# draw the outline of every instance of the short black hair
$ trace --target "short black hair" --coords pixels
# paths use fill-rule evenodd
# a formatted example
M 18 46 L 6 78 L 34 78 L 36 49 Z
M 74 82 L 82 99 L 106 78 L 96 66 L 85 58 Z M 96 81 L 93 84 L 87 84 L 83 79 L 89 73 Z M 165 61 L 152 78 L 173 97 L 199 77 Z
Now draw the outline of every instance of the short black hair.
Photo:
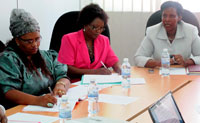
M 95 18 L 99 18 L 104 21 L 104 26 L 106 25 L 108 20 L 108 16 L 102 8 L 100 8 L 100 6 L 96 4 L 92 4 L 94 3 L 90 4 L 84 7 L 81 11 L 79 15 L 78 22 L 79 26 L 82 28 L 86 25 L 90 24 Z
M 162 12 L 167 8 L 175 8 L 177 12 L 178 16 L 182 16 L 183 10 L 183 8 L 181 4 L 177 2 L 171 1 L 168 1 L 164 2 L 161 6 L 161 12 Z

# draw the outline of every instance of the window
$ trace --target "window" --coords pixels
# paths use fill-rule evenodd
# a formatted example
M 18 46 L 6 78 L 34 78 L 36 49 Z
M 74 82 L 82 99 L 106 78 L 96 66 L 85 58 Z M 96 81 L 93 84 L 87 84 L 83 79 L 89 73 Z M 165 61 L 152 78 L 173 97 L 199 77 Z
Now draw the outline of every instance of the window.
M 100 5 L 105 11 L 120 11 L 129 12 L 133 11 L 140 12 L 153 12 L 160 9 L 160 5 L 167 0 L 79 0 L 80 2 L 80 9 L 81 9 L 86 5 L 90 4 L 91 3 L 96 3 Z M 184 9 L 187 9 L 194 12 L 200 12 L 200 6 L 199 8 L 200 1 L 198 0 L 172 0 L 181 3 Z

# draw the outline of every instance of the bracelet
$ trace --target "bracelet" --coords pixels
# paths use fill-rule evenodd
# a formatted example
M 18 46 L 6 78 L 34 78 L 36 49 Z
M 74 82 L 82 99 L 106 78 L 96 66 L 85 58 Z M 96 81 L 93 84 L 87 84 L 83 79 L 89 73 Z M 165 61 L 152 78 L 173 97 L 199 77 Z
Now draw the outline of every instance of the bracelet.
M 61 81 L 59 81 L 55 84 L 57 85 L 58 84 L 62 84 L 65 88 L 66 86 L 65 82 Z

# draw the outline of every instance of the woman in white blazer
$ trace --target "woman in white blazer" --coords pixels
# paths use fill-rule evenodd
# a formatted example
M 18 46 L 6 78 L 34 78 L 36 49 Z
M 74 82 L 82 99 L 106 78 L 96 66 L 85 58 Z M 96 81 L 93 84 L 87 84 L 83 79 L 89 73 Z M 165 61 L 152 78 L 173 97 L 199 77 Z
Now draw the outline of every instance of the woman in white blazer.
M 147 28 L 146 35 L 136 53 L 134 57 L 135 63 L 137 66 L 144 67 L 152 67 L 150 68 L 162 66 L 161 65 L 161 60 L 160 62 L 162 50 L 165 48 L 167 48 L 170 54 L 174 56 L 174 58 L 169 60 L 171 64 L 177 63 L 177 64 L 185 66 L 196 64 L 200 64 L 200 39 L 198 35 L 198 31 L 196 27 L 190 24 L 186 23 L 182 21 L 182 13 L 183 9 L 181 5 L 178 2 L 168 1 L 161 5 L 162 18 L 162 22 L 151 27 Z

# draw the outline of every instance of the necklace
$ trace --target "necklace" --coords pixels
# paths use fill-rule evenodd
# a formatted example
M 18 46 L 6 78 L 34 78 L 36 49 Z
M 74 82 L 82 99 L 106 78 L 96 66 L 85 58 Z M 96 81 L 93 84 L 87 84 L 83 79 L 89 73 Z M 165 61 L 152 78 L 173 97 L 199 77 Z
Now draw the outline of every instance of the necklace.
M 90 58 L 91 63 L 95 62 L 94 61 L 94 47 L 93 43 L 91 48 L 87 43 L 86 43 L 88 50 Z

